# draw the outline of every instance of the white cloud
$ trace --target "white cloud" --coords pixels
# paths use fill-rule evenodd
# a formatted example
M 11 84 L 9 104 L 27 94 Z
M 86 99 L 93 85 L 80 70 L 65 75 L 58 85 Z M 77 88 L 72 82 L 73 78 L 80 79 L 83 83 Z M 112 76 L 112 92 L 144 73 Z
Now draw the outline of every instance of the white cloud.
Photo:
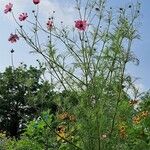
M 55 17 L 58 23 L 59 22 L 63 21 L 66 25 L 72 25 L 74 22 L 74 17 L 75 11 L 72 5 L 69 5 L 63 4 L 56 0 L 57 1 L 42 0 L 39 6 L 41 17 L 46 19 L 47 18 L 51 15 L 53 11 L 56 11 L 55 16 Z M 0 2 L 0 6 L 1 14 L 0 14 L 3 18 L 3 19 L 5 18 L 10 20 L 13 21 L 10 14 L 7 14 L 7 15 L 3 13 L 4 9 L 6 4 L 10 2 L 13 4 L 13 10 L 14 14 L 17 14 L 21 12 L 28 11 L 26 12 L 31 12 L 33 8 L 34 10 L 35 8 L 35 4 L 34 6 L 31 0 L 24 0 L 26 1 L 18 0 L 1 0 Z
M 135 85 L 139 91 L 140 92 L 144 92 L 145 90 L 145 86 L 141 83 L 136 83 Z
M 61 22 L 62 21 L 67 25 L 72 25 L 74 21 L 74 15 L 75 11 L 72 6 L 69 6 L 68 8 L 68 6 L 64 4 L 62 6 L 62 2 L 60 5 L 60 2 L 56 1 L 55 2 L 53 1 L 45 0 L 41 2 L 40 8 L 41 12 L 43 15 L 44 16 L 48 18 L 49 16 L 50 15 L 51 15 L 54 10 L 55 12 L 55 16 L 54 16 L 57 22 Z
M 138 92 L 138 94 L 140 94 L 146 91 L 146 90 L 145 86 L 141 83 L 140 82 L 136 82 L 135 84 L 134 82 L 134 86 Z M 130 89 L 129 88 L 127 92 L 131 98 L 132 99 L 134 99 L 135 95 L 135 91 L 131 88 Z M 139 96 L 138 99 L 140 98 Z

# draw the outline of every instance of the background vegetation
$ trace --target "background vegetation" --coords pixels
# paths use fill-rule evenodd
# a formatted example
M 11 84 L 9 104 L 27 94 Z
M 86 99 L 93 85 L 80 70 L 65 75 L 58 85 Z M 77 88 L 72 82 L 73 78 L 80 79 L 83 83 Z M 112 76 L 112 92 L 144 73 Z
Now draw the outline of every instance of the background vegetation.
M 47 28 L 43 27 L 39 19 L 39 11 L 40 1 L 33 1 L 37 8 L 33 13 L 33 21 L 28 21 L 26 16 L 23 21 L 27 21 L 33 30 L 29 31 L 19 22 L 13 13 L 12 9 L 9 11 L 17 24 L 17 33 L 9 38 L 9 41 L 13 43 L 22 38 L 29 46 L 33 48 L 33 52 L 41 55 L 45 59 L 39 63 L 39 69 L 22 65 L 18 68 L 10 67 L 0 74 L 0 100 L 1 104 L 0 109 L 0 137 L 1 149 L 8 150 L 77 150 L 133 150 L 150 150 L 150 92 L 140 93 L 134 83 L 134 79 L 128 74 L 126 74 L 126 66 L 131 62 L 138 65 L 139 61 L 135 56 L 132 47 L 134 40 L 139 39 L 140 37 L 136 27 L 140 13 L 140 3 L 132 4 L 125 8 L 120 8 L 116 11 L 106 5 L 107 4 L 105 0 L 84 1 L 76 0 L 75 4 L 79 19 L 75 21 L 74 27 L 68 27 L 63 24 L 61 26 L 56 26 L 54 17 L 55 11 L 49 18 L 47 24 Z M 49 80 L 44 79 L 49 75 Z M 45 44 L 42 43 L 45 37 Z

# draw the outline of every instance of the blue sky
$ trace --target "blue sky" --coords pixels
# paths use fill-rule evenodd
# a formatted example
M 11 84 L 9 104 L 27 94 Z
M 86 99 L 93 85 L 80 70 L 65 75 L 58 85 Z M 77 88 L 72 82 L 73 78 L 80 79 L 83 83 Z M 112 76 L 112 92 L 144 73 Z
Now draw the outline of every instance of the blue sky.
M 30 11 L 30 13 L 33 8 L 34 10 L 34 5 L 32 4 L 32 0 L 21 1 L 19 0 L 1 0 L 0 3 L 0 19 L 1 17 L 0 24 L 0 71 L 4 70 L 7 66 L 11 65 L 10 52 L 12 48 L 15 50 L 14 57 L 14 62 L 15 66 L 17 66 L 22 62 L 23 62 L 29 65 L 31 64 L 35 65 L 37 64 L 36 59 L 37 59 L 37 55 L 29 54 L 30 48 L 22 42 L 21 43 L 19 42 L 15 44 L 8 43 L 8 37 L 10 33 L 15 31 L 15 24 L 12 19 L 11 20 L 10 14 L 5 15 L 3 12 L 5 4 L 9 3 L 7 2 L 12 2 L 14 5 L 15 14 L 18 14 L 19 12 Z M 141 36 L 141 40 L 136 41 L 133 46 L 133 50 L 137 57 L 140 61 L 140 65 L 138 66 L 132 65 L 128 65 L 128 67 L 127 72 L 131 74 L 133 77 L 137 77 L 141 78 L 137 81 L 137 85 L 141 88 L 145 90 L 150 89 L 150 78 L 149 80 L 150 74 L 149 68 L 150 64 L 150 58 L 149 60 L 150 54 L 149 46 L 150 40 L 150 21 L 149 17 L 150 13 L 150 1 L 148 0 L 141 0 L 141 15 L 140 19 L 141 23 L 139 30 Z M 66 21 L 67 24 L 71 24 L 73 22 L 74 16 L 74 11 L 71 3 L 70 2 L 71 0 L 58 0 L 42 0 L 41 7 L 43 17 L 43 20 L 47 18 L 48 13 L 53 11 L 54 9 L 56 12 L 56 17 L 61 21 L 62 19 Z M 126 6 L 131 2 L 136 2 L 136 0 L 108 0 L 112 7 L 116 8 L 123 7 L 125 4 Z

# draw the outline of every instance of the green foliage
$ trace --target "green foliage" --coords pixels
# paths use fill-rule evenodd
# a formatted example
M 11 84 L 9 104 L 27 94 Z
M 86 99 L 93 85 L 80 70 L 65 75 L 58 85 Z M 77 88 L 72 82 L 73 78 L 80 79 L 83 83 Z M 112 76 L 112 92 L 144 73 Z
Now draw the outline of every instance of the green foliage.
M 54 143 L 53 139 L 54 137 L 50 130 L 52 129 L 48 128 L 47 124 L 51 124 L 53 116 L 54 115 L 49 115 L 50 111 L 46 112 L 43 112 L 42 115 L 33 121 L 30 121 L 27 126 L 24 133 L 21 135 L 21 139 L 19 140 L 15 140 L 6 143 L 5 148 L 9 150 L 28 150 L 28 149 L 32 150 L 36 150 L 51 149 L 51 147 L 53 148 Z M 45 118 L 45 121 L 43 120 L 41 118 L 42 116 L 44 120 Z M 44 122 L 46 121 L 47 123 L 46 123 Z
M 5 149 L 10 150 L 42 150 L 43 149 L 40 144 L 35 141 L 32 140 L 32 141 L 26 138 L 23 138 L 17 142 L 15 141 L 8 142 L 5 146 Z
M 134 83 L 134 79 L 130 75 L 126 74 L 127 65 L 132 62 L 138 65 L 139 61 L 134 55 L 132 49 L 132 45 L 135 40 L 140 38 L 136 26 L 138 22 L 140 3 L 131 5 L 127 8 L 121 8 L 113 15 L 114 11 L 111 7 L 108 11 L 105 0 L 76 0 L 76 9 L 79 15 L 80 22 L 83 22 L 82 17 L 88 23 L 88 27 L 84 30 L 77 28 L 70 30 L 64 26 L 60 27 L 55 26 L 50 30 L 45 30 L 39 23 L 39 13 L 34 11 L 35 22 L 31 22 L 31 28 L 35 29 L 32 37 L 30 37 L 26 30 L 22 27 L 17 30 L 21 37 L 39 54 L 44 58 L 44 62 L 46 69 L 50 72 L 51 83 L 56 91 L 55 93 L 51 93 L 51 86 L 45 81 L 39 79 L 41 72 L 31 67 L 29 71 L 22 71 L 21 75 L 17 76 L 18 72 L 10 68 L 8 72 L 8 77 L 1 80 L 1 94 L 8 98 L 8 101 L 12 102 L 11 98 L 15 95 L 18 98 L 18 86 L 26 89 L 23 96 L 19 96 L 21 100 L 27 100 L 27 105 L 33 112 L 34 108 L 40 110 L 38 115 L 33 113 L 33 119 L 26 124 L 26 128 L 19 141 L 11 140 L 12 144 L 8 144 L 8 147 L 12 145 L 12 149 L 31 149 L 62 150 L 136 150 L 137 149 L 150 150 L 150 109 L 149 107 L 150 97 L 148 92 L 143 98 Z M 39 30 L 49 37 L 45 45 L 43 43 L 43 36 L 40 44 Z M 4 103 L 6 99 L 1 96 L 0 99 L 3 103 L 5 108 L 0 112 L 7 114 L 5 111 L 7 105 L 11 106 L 12 103 Z M 26 116 L 24 112 L 22 116 L 25 120 Z M 25 110 L 19 106 L 19 110 Z M 15 73 L 13 77 L 11 76 L 12 72 Z M 10 90 L 6 88 L 11 86 Z M 53 97 L 53 103 L 50 101 Z M 7 82 L 7 78 L 11 81 Z M 133 91 L 133 95 L 129 94 Z M 16 102 L 12 104 L 15 106 Z M 46 110 L 50 107 L 49 111 Z
M 41 76 L 43 73 L 43 68 L 39 69 L 35 68 L 31 66 L 28 70 L 26 66 L 20 66 L 19 68 L 13 69 L 12 67 L 6 68 L 6 70 L 2 73 L 0 73 L 0 104 L 1 102 L 0 109 L 0 130 L 6 131 L 7 136 L 12 136 L 10 137 L 16 136 L 14 137 L 18 138 L 23 129 L 26 122 L 32 119 L 37 116 L 40 112 L 46 109 L 48 104 L 50 109 L 54 104 L 52 101 L 53 94 L 52 89 L 50 85 L 47 81 L 42 80 Z M 56 109 L 55 107 L 52 111 L 55 113 Z

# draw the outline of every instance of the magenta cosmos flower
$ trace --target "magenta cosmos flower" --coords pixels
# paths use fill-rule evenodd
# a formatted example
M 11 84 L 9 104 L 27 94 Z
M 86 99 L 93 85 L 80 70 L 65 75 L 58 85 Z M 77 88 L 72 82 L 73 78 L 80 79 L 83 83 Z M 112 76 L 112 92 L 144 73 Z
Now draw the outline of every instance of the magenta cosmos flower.
M 7 13 L 12 11 L 13 4 L 12 3 L 8 3 L 10 4 L 5 5 L 4 13 L 7 14 Z
M 53 25 L 53 21 L 48 20 L 47 25 L 47 29 L 50 30 L 52 29 Z
M 9 39 L 7 40 L 11 42 L 12 43 L 18 42 L 16 41 L 19 40 L 19 38 L 17 34 L 13 34 L 11 33 Z
M 40 3 L 40 0 L 33 0 L 33 3 L 36 5 Z
M 75 22 L 75 27 L 78 29 L 83 31 L 86 30 L 86 29 L 88 25 L 86 20 L 78 20 L 76 21 Z
M 23 13 L 19 15 L 19 20 L 22 21 L 26 20 L 27 16 L 28 17 L 27 13 Z

